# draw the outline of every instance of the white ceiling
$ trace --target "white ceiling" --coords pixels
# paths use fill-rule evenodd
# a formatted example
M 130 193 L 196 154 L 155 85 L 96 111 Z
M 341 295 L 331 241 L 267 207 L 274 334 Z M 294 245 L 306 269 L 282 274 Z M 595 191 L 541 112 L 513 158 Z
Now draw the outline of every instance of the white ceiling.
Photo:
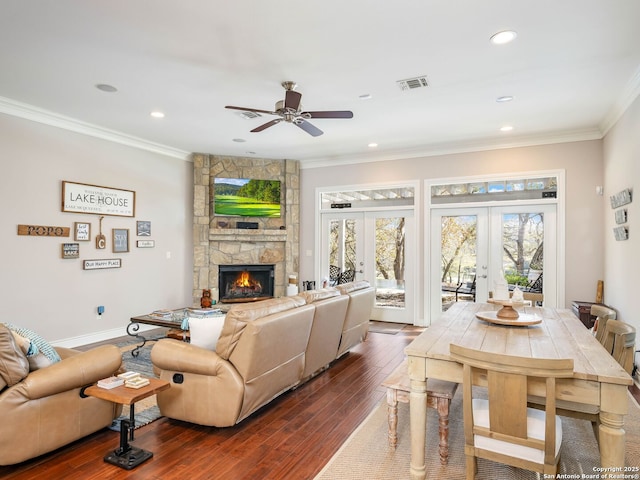
M 354 161 L 403 158 L 455 151 L 600 138 L 640 91 L 640 0 L 308 0 L 304 1 L 260 0 L 104 0 L 2 1 L 0 12 L 0 112 L 101 132 L 167 147 L 178 156 L 192 152 L 300 160 L 307 166 Z M 224 105 L 236 105 L 271 110 L 284 95 L 281 81 L 296 81 L 305 110 L 353 110 L 354 119 L 318 119 L 311 122 L 326 133 L 314 138 L 292 124 L 281 123 L 256 134 L 249 131 L 275 117 L 246 120 Z M 402 92 L 395 81 L 425 75 L 430 87 Z M 496 46 L 489 42 L 490 35 L 505 29 L 517 30 L 518 38 L 508 45 Z M 97 90 L 96 83 L 117 86 L 117 94 Z M 512 103 L 496 103 L 497 96 L 514 95 Z M 165 112 L 165 119 L 150 118 L 152 109 Z M 514 131 L 505 133 L 498 130 L 509 123 Z

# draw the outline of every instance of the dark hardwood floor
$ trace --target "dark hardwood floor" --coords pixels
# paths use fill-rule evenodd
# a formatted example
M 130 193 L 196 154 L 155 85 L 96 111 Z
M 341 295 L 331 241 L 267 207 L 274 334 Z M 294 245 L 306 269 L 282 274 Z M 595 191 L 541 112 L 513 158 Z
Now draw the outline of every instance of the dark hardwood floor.
M 379 385 L 403 359 L 404 349 L 423 329 L 406 325 L 398 334 L 370 333 L 367 340 L 333 364 L 331 368 L 295 390 L 285 393 L 236 426 L 228 428 L 205 427 L 164 418 L 136 430 L 134 445 L 154 453 L 154 457 L 130 472 L 103 462 L 104 453 L 117 447 L 119 436 L 117 432 L 105 429 L 51 453 L 15 466 L 0 467 L 0 478 L 5 479 L 149 479 L 219 479 L 286 480 L 311 479 L 317 474 L 353 431 L 385 397 L 385 390 Z

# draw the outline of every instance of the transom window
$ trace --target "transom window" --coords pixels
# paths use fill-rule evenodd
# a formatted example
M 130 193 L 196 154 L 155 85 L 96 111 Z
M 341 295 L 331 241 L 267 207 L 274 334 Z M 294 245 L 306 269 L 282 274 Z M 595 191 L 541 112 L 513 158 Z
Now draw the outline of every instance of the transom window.
M 464 203 L 469 203 L 493 201 L 503 201 L 524 200 L 548 198 L 556 198 L 558 181 L 556 176 L 547 177 L 510 179 L 479 181 L 474 181 L 467 183 L 435 184 L 431 186 L 431 204 Z

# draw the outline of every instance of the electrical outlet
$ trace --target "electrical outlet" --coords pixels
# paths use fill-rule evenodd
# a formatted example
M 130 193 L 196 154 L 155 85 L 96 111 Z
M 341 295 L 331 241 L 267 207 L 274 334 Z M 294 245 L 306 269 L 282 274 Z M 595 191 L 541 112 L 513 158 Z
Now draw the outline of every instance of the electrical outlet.
M 97 317 L 96 317 L 98 320 L 102 318 L 102 314 L 103 314 L 105 310 L 104 306 L 98 306 L 97 309 Z

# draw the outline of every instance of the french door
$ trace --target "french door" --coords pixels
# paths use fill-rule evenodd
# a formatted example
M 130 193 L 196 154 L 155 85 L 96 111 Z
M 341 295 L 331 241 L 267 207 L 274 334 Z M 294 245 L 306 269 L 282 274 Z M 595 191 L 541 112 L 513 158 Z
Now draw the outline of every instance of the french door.
M 431 319 L 436 318 L 453 303 L 459 301 L 486 301 L 498 278 L 504 275 L 510 285 L 518 285 L 523 289 L 539 289 L 544 296 L 544 305 L 552 307 L 558 304 L 559 296 L 557 285 L 557 229 L 556 206 L 552 204 L 533 205 L 457 208 L 435 208 L 431 210 L 430 307 Z
M 357 212 L 327 212 L 322 214 L 321 249 L 321 276 L 329 280 L 329 284 L 333 285 L 353 280 L 368 280 L 376 289 L 376 298 L 370 319 L 374 320 L 413 324 L 415 316 L 414 304 L 415 293 L 415 230 L 413 209 Z

